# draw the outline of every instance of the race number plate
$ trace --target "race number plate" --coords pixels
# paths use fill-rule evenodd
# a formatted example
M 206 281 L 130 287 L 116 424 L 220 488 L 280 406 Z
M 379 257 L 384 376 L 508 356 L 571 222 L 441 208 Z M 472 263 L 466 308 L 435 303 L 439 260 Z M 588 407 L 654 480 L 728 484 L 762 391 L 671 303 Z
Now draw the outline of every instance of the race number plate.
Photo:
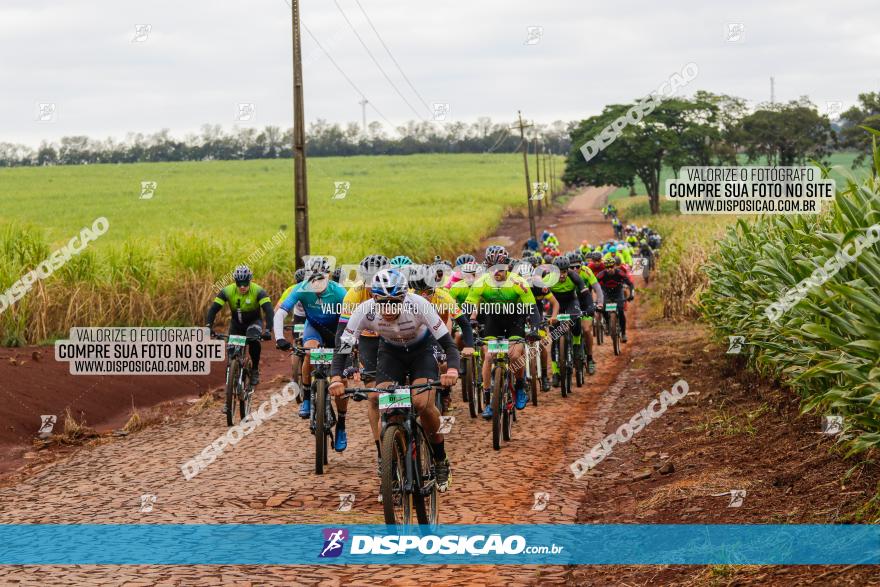
M 300 334 L 304 333 L 305 326 L 304 322 L 299 324 L 295 324 L 293 328 L 293 332 L 296 334 Z
M 238 335 L 230 335 L 228 338 L 228 344 L 231 346 L 238 346 L 242 347 L 246 345 L 246 336 Z
M 316 349 L 312 349 L 309 354 L 311 365 L 329 364 L 332 363 L 334 353 L 334 349 L 321 348 Z
M 411 395 L 411 390 L 408 388 L 399 388 L 389 392 L 380 392 L 378 398 L 379 411 L 382 412 L 397 409 L 409 408 L 412 406 Z
M 617 304 L 615 303 L 611 304 L 606 304 L 605 307 L 606 311 L 616 311 L 617 309 Z
M 558 314 L 557 316 L 557 320 L 561 322 L 570 321 L 571 321 L 571 315 L 569 314 Z
M 488 341 L 488 352 L 493 353 L 504 353 L 508 352 L 509 348 L 509 341 L 504 339 L 492 339 Z

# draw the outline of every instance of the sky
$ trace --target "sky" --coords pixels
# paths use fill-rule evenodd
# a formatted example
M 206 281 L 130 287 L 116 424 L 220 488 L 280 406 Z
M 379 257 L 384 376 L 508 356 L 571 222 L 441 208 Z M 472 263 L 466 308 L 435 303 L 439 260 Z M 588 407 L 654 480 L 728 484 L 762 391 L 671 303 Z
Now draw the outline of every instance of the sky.
M 774 76 L 776 101 L 789 101 L 807 94 L 823 113 L 853 105 L 859 93 L 880 90 L 880 31 L 876 26 L 880 6 L 876 0 L 799 1 L 689 1 L 621 0 L 614 2 L 586 0 L 448 0 L 432 3 L 409 0 L 301 0 L 302 21 L 359 90 L 355 90 L 305 30 L 302 39 L 306 121 L 361 122 L 361 97 L 368 99 L 367 121 L 379 120 L 393 137 L 393 127 L 419 118 L 437 118 L 471 123 L 481 116 L 512 123 L 519 109 L 525 118 L 542 122 L 578 120 L 600 112 L 606 104 L 632 101 L 655 89 L 690 62 L 696 64 L 699 74 L 678 92 L 683 96 L 699 89 L 740 96 L 753 105 L 770 99 L 770 76 Z M 123 139 L 128 132 L 152 133 L 165 128 L 178 138 L 205 125 L 292 126 L 291 10 L 287 0 L 153 0 L 144 3 L 119 0 L 68 0 L 62 3 L 39 0 L 2 0 L 0 7 L 0 141 L 34 145 L 68 135 Z M 382 73 L 348 25 L 344 13 L 386 74 Z M 405 79 L 370 25 L 367 16 L 405 74 Z

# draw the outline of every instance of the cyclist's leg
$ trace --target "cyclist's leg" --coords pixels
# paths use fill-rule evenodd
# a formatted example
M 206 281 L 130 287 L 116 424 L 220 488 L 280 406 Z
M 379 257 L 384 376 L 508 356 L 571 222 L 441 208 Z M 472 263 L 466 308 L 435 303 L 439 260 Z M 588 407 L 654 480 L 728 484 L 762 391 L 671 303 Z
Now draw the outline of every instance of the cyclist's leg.
M 302 418 L 309 418 L 311 407 L 311 394 L 310 390 L 311 382 L 311 374 L 312 368 L 310 362 L 310 358 L 307 353 L 303 359 L 302 372 L 302 383 L 304 391 L 304 399 L 300 407 L 299 416 Z M 319 348 L 323 341 L 320 333 L 310 324 L 306 321 L 303 337 L 303 347 L 307 349 Z
M 376 368 L 375 375 L 377 383 L 376 387 L 383 388 L 390 388 L 396 385 L 404 385 L 407 373 L 404 364 L 398 356 L 399 350 L 379 339 L 377 350 Z M 378 394 L 374 392 L 369 394 L 370 409 L 376 413 L 377 425 L 373 432 L 379 460 L 381 461 L 381 429 L 378 425 Z
M 248 349 L 251 358 L 252 368 L 256 371 L 259 367 L 261 348 L 261 336 L 263 329 L 262 320 L 257 320 L 247 326 L 245 334 L 247 339 Z
M 618 291 L 617 297 L 618 309 L 619 320 L 621 335 L 623 338 L 626 334 L 626 326 L 625 305 L 624 288 L 621 286 Z
M 380 339 L 375 336 L 362 336 L 359 337 L 358 347 L 359 349 L 359 358 L 363 369 L 362 380 L 365 386 L 369 386 L 371 382 L 377 380 L 377 359 L 380 343 Z M 368 417 L 374 440 L 378 443 L 380 435 L 378 406 L 377 401 L 377 394 L 371 393 L 371 399 L 368 403 Z

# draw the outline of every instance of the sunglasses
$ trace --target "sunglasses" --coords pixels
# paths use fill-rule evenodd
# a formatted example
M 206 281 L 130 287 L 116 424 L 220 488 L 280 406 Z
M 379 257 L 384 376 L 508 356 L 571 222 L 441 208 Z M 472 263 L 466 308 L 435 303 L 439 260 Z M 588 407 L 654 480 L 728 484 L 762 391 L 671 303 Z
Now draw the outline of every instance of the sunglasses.
M 250 281 L 246 281 L 242 282 L 240 281 L 236 281 L 236 286 L 242 288 L 244 287 L 248 287 L 250 283 Z

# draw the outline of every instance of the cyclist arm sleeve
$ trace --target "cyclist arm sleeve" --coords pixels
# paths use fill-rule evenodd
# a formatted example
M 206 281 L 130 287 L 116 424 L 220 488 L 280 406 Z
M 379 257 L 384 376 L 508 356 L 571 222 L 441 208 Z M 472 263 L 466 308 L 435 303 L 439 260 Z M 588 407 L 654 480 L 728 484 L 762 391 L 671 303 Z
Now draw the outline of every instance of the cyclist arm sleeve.
M 603 291 L 598 281 L 591 286 L 596 293 L 596 305 L 601 307 L 604 303 L 604 295 Z
M 576 291 L 579 303 L 584 310 L 589 304 L 588 303 L 589 291 L 580 275 L 576 272 L 570 270 L 569 276 L 572 280 Z
M 470 325 L 469 315 L 463 314 L 454 320 L 460 327 L 462 334 L 462 339 L 465 347 L 473 347 L 474 343 L 472 327 Z
M 217 314 L 227 302 L 225 291 L 221 290 L 215 298 L 208 311 L 206 319 L 206 323 L 212 327 L 215 318 Z
M 273 324 L 274 340 L 278 341 L 285 338 L 284 333 L 284 321 L 288 313 L 283 307 L 280 307 L 274 314 Z
M 458 371 L 460 368 L 460 355 L 456 345 L 450 334 L 448 332 L 438 339 L 437 338 L 437 343 L 442 347 L 446 356 L 448 369 L 454 369 Z

